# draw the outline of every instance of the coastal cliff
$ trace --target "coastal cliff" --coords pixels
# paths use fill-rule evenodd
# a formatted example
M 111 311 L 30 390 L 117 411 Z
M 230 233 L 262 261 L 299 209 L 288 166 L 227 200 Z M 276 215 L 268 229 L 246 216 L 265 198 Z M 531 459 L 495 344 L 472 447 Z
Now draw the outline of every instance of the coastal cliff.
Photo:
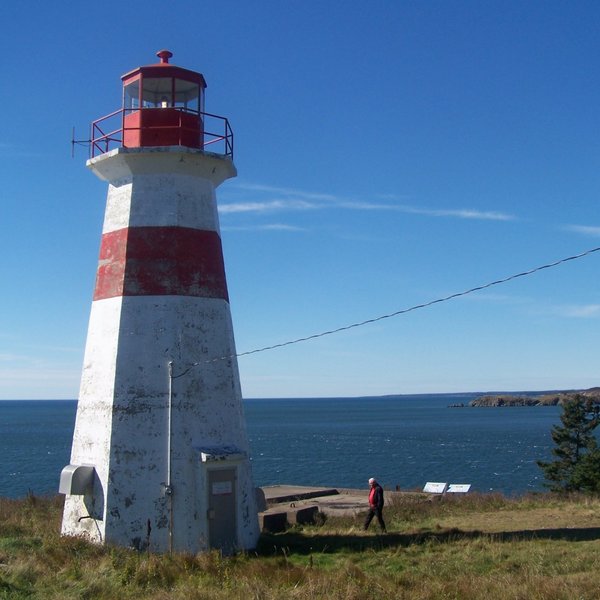
M 586 390 L 564 391 L 552 392 L 535 395 L 490 394 L 481 396 L 474 399 L 469 402 L 469 407 L 502 407 L 525 406 L 550 406 L 561 405 L 570 400 L 574 399 L 577 394 L 587 398 L 591 398 L 595 403 L 600 403 L 600 388 L 597 387 Z

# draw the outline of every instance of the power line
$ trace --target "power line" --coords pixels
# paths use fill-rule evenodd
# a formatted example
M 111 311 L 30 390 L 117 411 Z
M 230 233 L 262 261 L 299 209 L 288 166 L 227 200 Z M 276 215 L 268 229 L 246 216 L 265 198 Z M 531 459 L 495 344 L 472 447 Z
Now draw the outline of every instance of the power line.
M 555 267 L 567 262 L 582 258 L 596 252 L 600 251 L 600 247 L 596 247 L 576 255 L 568 257 L 516 274 L 463 291 L 430 301 L 366 320 L 308 336 L 240 353 L 236 355 L 238 357 L 245 356 L 280 348 L 338 333 L 377 322 L 428 307 L 464 296 L 523 277 L 528 276 L 543 270 Z
M 394 312 L 344 326 L 288 341 L 236 354 L 195 362 L 181 373 L 175 376 L 171 375 L 171 379 L 176 379 L 185 375 L 193 368 L 200 365 L 238 357 L 242 357 L 285 347 L 349 330 L 377 322 L 445 302 L 520 278 L 531 275 L 543 270 L 556 267 L 562 264 L 579 259 L 599 251 L 600 247 L 596 247 L 575 255 L 571 256 L 519 273 L 456 293 L 407 308 L 398 310 Z

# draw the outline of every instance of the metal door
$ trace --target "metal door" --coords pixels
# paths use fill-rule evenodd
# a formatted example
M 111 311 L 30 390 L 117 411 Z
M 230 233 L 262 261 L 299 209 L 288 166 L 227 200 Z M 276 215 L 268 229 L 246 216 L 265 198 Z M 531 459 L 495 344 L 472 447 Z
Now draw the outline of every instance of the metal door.
M 208 490 L 209 494 L 208 509 L 209 544 L 211 548 L 221 549 L 225 554 L 230 554 L 237 548 L 236 491 L 236 468 L 227 468 L 225 469 L 208 469 Z

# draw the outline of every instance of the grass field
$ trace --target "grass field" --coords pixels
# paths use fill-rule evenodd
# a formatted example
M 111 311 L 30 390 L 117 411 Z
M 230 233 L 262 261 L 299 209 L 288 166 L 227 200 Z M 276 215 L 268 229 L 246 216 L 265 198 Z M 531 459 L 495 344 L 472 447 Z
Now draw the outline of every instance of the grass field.
M 122 548 L 93 546 L 81 540 L 59 537 L 62 498 L 0 499 L 0 598 L 87 599 L 265 600 L 278 599 L 461 599 L 600 599 L 600 498 L 573 496 L 565 498 L 543 494 L 510 499 L 501 496 L 469 494 L 460 498 L 444 498 L 434 502 L 402 495 L 384 510 L 389 534 L 379 536 L 373 523 L 368 533 L 362 531 L 360 518 L 321 519 L 320 525 L 297 527 L 280 534 L 264 534 L 256 551 L 228 558 L 214 552 L 197 555 L 149 555 Z

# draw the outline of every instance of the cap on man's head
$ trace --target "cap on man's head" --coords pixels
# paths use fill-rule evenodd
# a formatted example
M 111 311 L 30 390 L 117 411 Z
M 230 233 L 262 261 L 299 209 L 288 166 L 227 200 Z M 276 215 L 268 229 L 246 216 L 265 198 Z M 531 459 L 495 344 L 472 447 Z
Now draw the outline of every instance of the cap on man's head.
M 376 480 L 374 478 L 370 478 L 368 481 L 369 485 L 370 484 L 376 483 Z

